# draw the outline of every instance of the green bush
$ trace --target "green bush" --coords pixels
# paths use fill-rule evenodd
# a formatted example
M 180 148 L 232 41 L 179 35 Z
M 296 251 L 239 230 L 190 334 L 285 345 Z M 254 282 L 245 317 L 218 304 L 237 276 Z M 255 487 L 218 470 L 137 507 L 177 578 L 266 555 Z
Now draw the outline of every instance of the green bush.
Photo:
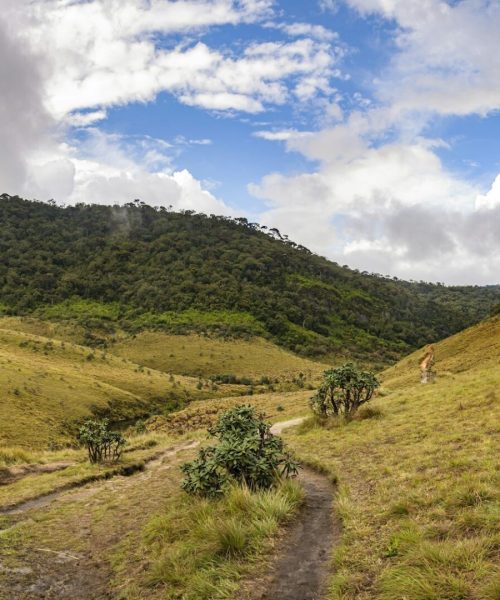
M 87 448 L 90 463 L 100 463 L 106 461 L 115 461 L 119 460 L 126 442 L 123 436 L 117 432 L 109 431 L 108 419 L 99 420 L 89 419 L 79 428 L 78 437 L 79 441 Z
M 202 448 L 197 459 L 182 466 L 185 477 L 182 483 L 182 489 L 191 494 L 209 497 L 215 497 L 222 494 L 229 483 L 234 482 L 245 485 L 251 490 L 272 488 L 281 478 L 294 477 L 297 473 L 298 465 L 285 450 L 283 440 L 270 432 L 270 425 L 266 423 L 261 415 L 257 415 L 254 406 L 242 405 L 231 409 L 222 414 L 215 425 L 209 429 L 209 434 L 219 441 L 219 445 Z
M 373 372 L 359 370 L 353 363 L 348 363 L 341 367 L 325 371 L 324 379 L 315 396 L 311 399 L 310 404 L 314 413 L 323 418 L 331 416 L 342 416 L 350 417 L 354 415 L 360 406 L 371 400 L 375 390 L 380 384 Z

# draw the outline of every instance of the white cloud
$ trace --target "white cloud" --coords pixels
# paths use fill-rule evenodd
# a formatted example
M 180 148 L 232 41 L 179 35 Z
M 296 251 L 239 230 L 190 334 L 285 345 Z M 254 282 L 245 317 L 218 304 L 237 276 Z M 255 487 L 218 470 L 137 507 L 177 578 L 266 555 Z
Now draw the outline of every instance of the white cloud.
M 65 123 L 71 126 L 76 127 L 85 127 L 94 124 L 107 118 L 107 114 L 105 110 L 96 110 L 98 111 L 84 112 L 75 112 L 68 115 L 65 119 Z
M 449 283 L 493 283 L 497 281 L 500 264 L 500 238 L 495 234 L 500 225 L 500 202 L 496 203 L 499 178 L 487 196 L 481 196 L 478 188 L 446 171 L 435 152 L 434 144 L 422 138 L 409 143 L 395 142 L 373 146 L 361 135 L 367 122 L 354 120 L 349 124 L 315 134 L 283 136 L 289 148 L 302 152 L 306 157 L 321 161 L 320 171 L 290 176 L 276 173 L 264 177 L 261 182 L 250 186 L 249 191 L 269 205 L 260 218 L 267 225 L 280 227 L 294 239 L 321 254 L 364 270 L 394 274 L 406 278 L 445 281 Z
M 298 131 L 294 129 L 289 129 L 285 130 L 279 130 L 269 131 L 263 130 L 257 131 L 253 133 L 254 137 L 264 139 L 270 141 L 284 141 L 295 140 L 312 135 L 312 133 L 304 131 Z
M 231 25 L 263 19 L 269 15 L 273 2 L 266 0 L 208 0 L 186 1 L 97 0 L 81 3 L 42 0 L 36 3 L 22 1 L 11 15 L 27 44 L 47 60 L 45 87 L 47 107 L 57 119 L 76 111 L 93 108 L 98 111 L 104 107 L 152 100 L 162 91 L 171 92 L 183 103 L 213 110 L 228 111 L 261 112 L 267 104 L 282 104 L 293 97 L 299 101 L 310 101 L 313 96 L 330 94 L 329 80 L 338 74 L 338 64 L 342 58 L 342 49 L 330 46 L 334 35 L 323 27 L 305 24 L 289 25 L 291 34 L 302 38 L 287 42 L 255 43 L 236 53 L 228 49 L 213 49 L 203 42 L 184 37 L 173 45 L 172 33 L 196 33 L 215 25 Z
M 376 89 L 379 98 L 400 111 L 419 111 L 461 115 L 475 113 L 483 115 L 500 108 L 500 55 L 498 51 L 498 32 L 500 28 L 500 3 L 496 0 L 470 0 L 451 3 L 440 0 L 345 0 L 353 7 L 365 14 L 378 13 L 396 22 L 399 27 L 395 35 L 398 49 L 387 70 L 377 82 Z
M 321 25 L 301 22 L 288 23 L 278 22 L 270 22 L 265 24 L 266 27 L 280 30 L 292 37 L 305 37 L 314 38 L 323 41 L 330 41 L 337 40 L 339 37 L 337 33 Z
M 340 124 L 307 135 L 289 130 L 282 132 L 258 132 L 264 139 L 285 141 L 287 148 L 321 164 L 317 171 L 289 176 L 277 173 L 264 177 L 259 184 L 250 186 L 250 191 L 269 204 L 262 218 L 270 224 L 279 225 L 300 242 L 308 244 L 318 252 L 361 268 L 408 278 L 446 281 L 452 283 L 496 283 L 500 269 L 500 245 L 495 231 L 500 230 L 500 174 L 487 192 L 457 175 L 447 171 L 439 159 L 437 148 L 447 145 L 441 140 L 428 140 L 421 136 L 430 119 L 438 115 L 488 114 L 500 108 L 500 55 L 497 50 L 500 27 L 500 4 L 496 1 L 476 0 L 448 3 L 440 0 L 344 0 L 363 14 L 376 13 L 395 22 L 396 49 L 387 66 L 373 82 L 373 100 L 352 113 Z M 323 3 L 323 9 L 334 8 L 334 3 Z
M 339 4 L 337 0 L 319 0 L 319 7 L 321 11 L 326 12 L 333 12 L 333 13 L 337 12 L 338 8 L 339 8 Z
M 171 167 L 169 153 L 172 147 L 168 142 L 148 137 L 131 138 L 115 135 L 107 135 L 96 129 L 88 129 L 86 136 L 72 145 L 64 144 L 55 151 L 55 156 L 39 156 L 30 166 L 31 175 L 28 185 L 32 195 L 44 200 L 54 198 L 61 203 L 72 204 L 79 203 L 120 204 L 139 198 L 152 205 L 172 206 L 177 209 L 190 209 L 209 213 L 230 214 L 230 208 L 208 191 L 186 169 L 176 170 Z
M 500 173 L 494 181 L 489 191 L 485 194 L 479 194 L 476 198 L 476 209 L 491 209 L 500 206 Z
M 147 138 L 126 138 L 104 134 L 94 127 L 108 116 L 106 108 L 136 101 L 150 101 L 161 91 L 168 91 L 187 104 L 218 111 L 261 112 L 269 105 L 313 100 L 316 95 L 326 99 L 330 93 L 329 78 L 335 75 L 342 54 L 328 43 L 333 37 L 320 27 L 296 29 L 290 34 L 299 38 L 284 42 L 250 43 L 245 47 L 214 49 L 197 39 L 208 27 L 266 21 L 273 17 L 273 0 L 90 0 L 82 3 L 69 0 L 4 0 L 2 19 L 18 36 L 11 39 L 0 27 L 1 79 L 10 84 L 2 94 L 0 118 L 3 139 L 10 138 L 10 147 L 0 165 L 0 186 L 7 191 L 43 199 L 52 198 L 65 202 L 124 202 L 137 195 L 152 203 L 166 202 L 177 207 L 227 213 L 229 208 L 210 193 L 187 171 L 173 169 L 172 160 L 178 152 L 169 142 Z M 68 138 L 72 128 L 86 128 L 89 134 L 82 142 Z M 183 140 L 172 142 L 177 148 L 189 144 L 210 145 L 209 139 Z
M 9 24 L 0 18 L 0 79 L 1 83 L 0 100 L 0 183 L 2 192 L 14 193 L 22 190 L 27 174 L 27 157 L 33 147 L 38 147 L 47 143 L 49 132 L 54 124 L 43 103 L 41 68 L 42 61 L 30 53 L 15 34 Z

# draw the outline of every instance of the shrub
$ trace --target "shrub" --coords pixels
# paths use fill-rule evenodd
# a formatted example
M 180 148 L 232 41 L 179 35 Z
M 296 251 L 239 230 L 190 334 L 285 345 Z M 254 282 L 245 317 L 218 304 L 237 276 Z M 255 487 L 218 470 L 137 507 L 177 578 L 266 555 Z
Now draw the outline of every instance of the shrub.
M 323 381 L 315 396 L 311 399 L 310 404 L 314 413 L 323 418 L 343 415 L 351 418 L 361 405 L 371 400 L 375 390 L 380 384 L 373 372 L 359 370 L 354 364 L 348 363 L 341 367 L 325 371 Z
M 79 441 L 87 448 L 90 463 L 99 463 L 107 460 L 116 461 L 120 459 L 126 441 L 120 433 L 109 431 L 108 419 L 99 420 L 89 419 L 79 428 L 78 437 Z
M 298 465 L 285 450 L 283 440 L 270 432 L 270 425 L 266 423 L 261 415 L 257 415 L 254 406 L 242 405 L 231 409 L 222 414 L 215 425 L 208 430 L 210 435 L 218 440 L 220 444 L 201 449 L 197 459 L 182 466 L 185 477 L 182 483 L 183 488 L 187 493 L 203 496 L 214 497 L 222 494 L 228 483 L 232 481 L 245 485 L 251 490 L 272 488 L 280 479 L 296 476 Z

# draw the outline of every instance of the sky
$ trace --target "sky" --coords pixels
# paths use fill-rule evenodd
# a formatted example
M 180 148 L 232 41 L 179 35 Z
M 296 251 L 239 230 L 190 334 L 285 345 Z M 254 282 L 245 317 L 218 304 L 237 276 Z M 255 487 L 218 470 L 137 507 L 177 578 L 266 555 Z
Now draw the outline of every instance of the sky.
M 0 192 L 66 205 L 78 203 L 122 204 L 138 198 L 151 205 L 244 217 L 275 228 L 321 255 L 360 270 L 409 279 L 459 284 L 499 284 L 500 272 L 500 0 L 0 0 Z

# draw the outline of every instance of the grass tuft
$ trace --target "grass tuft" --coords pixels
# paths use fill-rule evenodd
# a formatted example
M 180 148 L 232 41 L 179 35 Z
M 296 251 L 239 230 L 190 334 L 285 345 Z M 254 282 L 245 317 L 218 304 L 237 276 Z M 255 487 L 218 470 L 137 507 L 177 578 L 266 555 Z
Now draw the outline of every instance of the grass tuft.
M 167 513 L 152 518 L 144 529 L 140 553 L 149 557 L 149 565 L 145 577 L 150 586 L 161 588 L 162 597 L 171 600 L 179 598 L 202 600 L 216 599 L 229 597 L 236 590 L 238 580 L 258 558 L 264 555 L 270 547 L 271 539 L 277 532 L 280 525 L 292 517 L 303 500 L 303 490 L 296 481 L 285 481 L 278 487 L 270 491 L 253 492 L 243 487 L 233 487 L 226 496 L 216 501 L 188 498 L 182 493 L 171 505 Z

